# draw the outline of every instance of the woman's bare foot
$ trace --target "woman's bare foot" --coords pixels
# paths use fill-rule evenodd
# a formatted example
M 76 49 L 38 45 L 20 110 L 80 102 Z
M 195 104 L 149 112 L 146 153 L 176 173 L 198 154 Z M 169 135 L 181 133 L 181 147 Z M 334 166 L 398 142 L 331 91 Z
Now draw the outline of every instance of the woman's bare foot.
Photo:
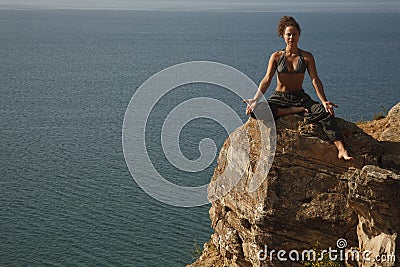
M 352 157 L 348 155 L 348 151 L 345 149 L 344 144 L 342 140 L 335 140 L 334 143 L 338 150 L 338 157 L 339 159 L 343 159 L 347 161 L 349 160 L 353 160 L 353 157 Z
M 308 110 L 307 109 L 303 107 L 291 106 L 292 107 L 284 108 L 278 108 L 278 116 L 282 116 L 290 114 L 306 112 L 308 112 Z
M 344 150 L 339 151 L 338 153 L 338 157 L 339 159 L 343 159 L 347 161 L 349 160 L 353 160 L 353 157 L 349 156 L 347 150 L 344 149 Z
M 308 111 L 307 109 L 303 107 L 298 107 L 294 106 L 289 109 L 292 109 L 293 113 L 295 113 L 308 112 Z

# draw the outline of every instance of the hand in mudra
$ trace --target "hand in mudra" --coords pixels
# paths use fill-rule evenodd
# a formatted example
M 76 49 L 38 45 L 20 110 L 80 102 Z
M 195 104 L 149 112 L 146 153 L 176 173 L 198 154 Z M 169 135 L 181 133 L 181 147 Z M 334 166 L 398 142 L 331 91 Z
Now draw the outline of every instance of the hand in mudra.
M 244 103 L 247 103 L 246 112 L 246 114 L 249 114 L 254 111 L 254 109 L 257 103 L 257 101 L 253 99 L 246 99 L 248 100 L 243 100 Z
M 325 101 L 324 103 L 323 101 L 323 105 L 325 109 L 328 113 L 330 113 L 331 116 L 335 116 L 334 107 L 338 108 L 338 105 L 334 104 L 334 103 L 329 101 Z

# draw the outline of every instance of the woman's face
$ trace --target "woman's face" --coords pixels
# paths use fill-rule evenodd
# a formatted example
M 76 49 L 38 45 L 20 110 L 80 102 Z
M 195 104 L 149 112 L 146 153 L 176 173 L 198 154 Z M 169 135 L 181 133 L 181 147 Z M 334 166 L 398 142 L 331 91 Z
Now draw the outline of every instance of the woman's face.
M 283 36 L 286 43 L 286 44 L 290 45 L 294 45 L 298 43 L 300 35 L 299 31 L 298 31 L 297 27 L 293 26 L 287 26 L 284 33 L 284 36 Z

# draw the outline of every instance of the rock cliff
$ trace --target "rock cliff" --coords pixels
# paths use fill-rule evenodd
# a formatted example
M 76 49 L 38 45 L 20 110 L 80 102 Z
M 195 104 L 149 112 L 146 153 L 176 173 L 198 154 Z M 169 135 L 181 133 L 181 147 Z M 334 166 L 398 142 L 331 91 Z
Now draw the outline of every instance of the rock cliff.
M 250 118 L 245 125 L 235 130 L 225 142 L 221 149 L 216 168 L 208 190 L 212 205 L 209 212 L 214 231 L 209 242 L 204 245 L 203 253 L 196 262 L 188 266 L 192 267 L 205 266 L 304 266 L 296 253 L 289 255 L 290 251 L 302 252 L 313 248 L 318 244 L 324 249 L 342 249 L 341 254 L 350 251 L 368 252 L 365 261 L 355 259 L 346 261 L 347 266 L 399 266 L 400 254 L 400 242 L 398 237 L 400 222 L 400 151 L 399 147 L 400 117 L 400 102 L 391 110 L 384 120 L 357 125 L 338 118 L 338 122 L 342 130 L 348 150 L 355 159 L 349 163 L 338 159 L 336 148 L 324 138 L 322 130 L 318 124 L 305 124 L 300 116 L 294 115 L 285 116 L 276 121 L 276 151 L 273 161 L 268 155 L 271 145 L 261 140 L 262 136 L 261 132 L 269 133 L 270 128 Z M 238 183 L 228 193 L 221 197 L 228 168 L 230 176 L 240 176 Z M 250 189 L 255 178 L 262 182 L 256 190 Z M 280 249 L 286 252 L 279 259 L 277 253 Z M 269 163 L 273 163 L 270 170 L 266 171 Z M 384 259 L 380 262 L 373 262 L 374 259 Z M 249 150 L 243 149 L 250 142 Z M 397 260 L 393 263 L 393 254 Z

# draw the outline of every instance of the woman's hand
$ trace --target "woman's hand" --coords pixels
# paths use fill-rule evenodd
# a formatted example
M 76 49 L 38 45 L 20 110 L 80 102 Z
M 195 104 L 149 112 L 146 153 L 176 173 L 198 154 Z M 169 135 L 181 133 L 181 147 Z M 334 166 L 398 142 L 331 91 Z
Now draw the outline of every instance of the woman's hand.
M 254 99 L 246 99 L 248 100 L 243 100 L 244 103 L 247 103 L 246 112 L 246 114 L 251 114 L 249 113 L 253 112 L 254 109 L 257 103 L 258 102 Z
M 335 104 L 329 101 L 325 101 L 322 103 L 325 109 L 328 113 L 330 113 L 331 116 L 335 116 L 335 113 L 333 108 L 335 107 L 338 108 L 338 105 Z

